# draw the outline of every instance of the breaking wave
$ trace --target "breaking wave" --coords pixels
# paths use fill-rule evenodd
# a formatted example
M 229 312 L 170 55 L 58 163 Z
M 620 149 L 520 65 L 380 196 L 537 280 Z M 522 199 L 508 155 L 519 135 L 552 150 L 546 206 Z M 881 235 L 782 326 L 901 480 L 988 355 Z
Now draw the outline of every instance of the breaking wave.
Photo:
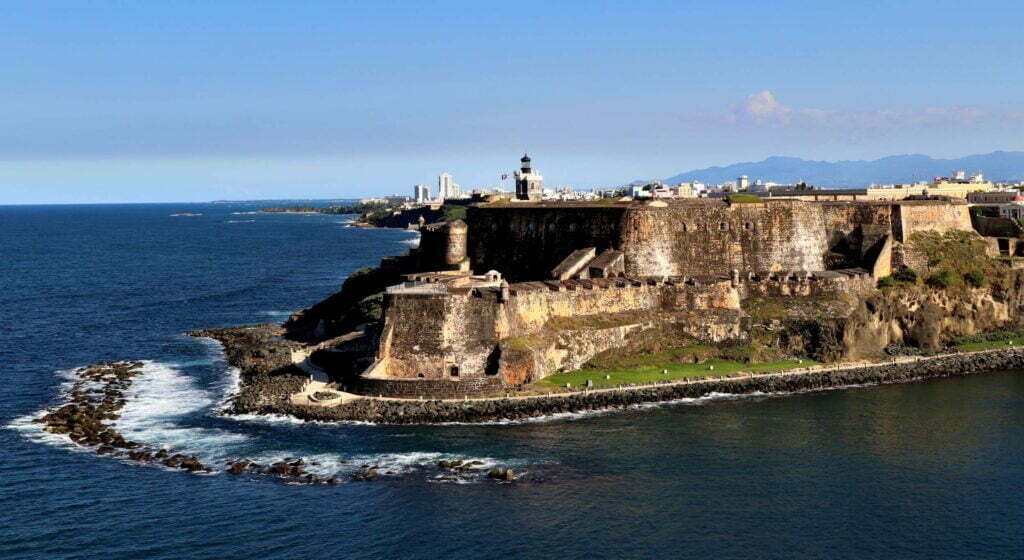
M 165 449 L 172 453 L 195 456 L 202 464 L 218 468 L 237 458 L 267 465 L 281 461 L 303 459 L 305 471 L 323 477 L 336 476 L 342 478 L 375 466 L 384 477 L 397 478 L 423 474 L 427 481 L 463 484 L 485 480 L 488 469 L 501 465 L 522 467 L 524 462 L 438 451 L 417 451 L 397 453 L 334 453 L 302 448 L 302 444 L 288 445 L 295 434 L 248 433 L 243 429 L 244 423 L 256 423 L 271 427 L 278 425 L 370 425 L 366 422 L 311 423 L 288 416 L 260 416 L 256 415 L 222 416 L 223 408 L 238 391 L 240 378 L 238 368 L 228 368 L 223 380 L 204 388 L 180 368 L 191 365 L 216 363 L 218 358 L 177 363 L 143 361 L 142 371 L 124 392 L 125 405 L 111 425 L 127 439 L 153 449 Z M 43 409 L 14 419 L 7 427 L 18 432 L 28 440 L 77 452 L 94 453 L 93 448 L 76 445 L 67 436 L 45 432 L 42 424 L 32 422 L 49 411 Z M 61 380 L 58 392 L 60 405 L 67 399 L 75 382 L 80 381 L 73 369 L 55 372 Z M 464 471 L 442 470 L 437 463 L 442 460 L 474 462 L 472 469 Z M 210 339 L 204 341 L 219 353 L 219 344 Z
M 112 423 L 126 438 L 157 448 L 164 448 L 175 452 L 190 453 L 208 462 L 223 460 L 233 455 L 231 447 L 249 440 L 248 435 L 217 428 L 198 426 L 191 418 L 219 403 L 212 393 L 198 387 L 193 379 L 175 368 L 158 362 L 145 361 L 142 372 L 125 392 L 126 403 L 119 418 Z

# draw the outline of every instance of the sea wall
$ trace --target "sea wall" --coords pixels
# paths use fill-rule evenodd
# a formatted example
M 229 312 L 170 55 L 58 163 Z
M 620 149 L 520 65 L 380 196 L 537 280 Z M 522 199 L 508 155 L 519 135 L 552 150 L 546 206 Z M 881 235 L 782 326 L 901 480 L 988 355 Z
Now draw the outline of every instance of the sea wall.
M 627 408 L 637 404 L 707 397 L 712 394 L 770 394 L 803 392 L 872 384 L 892 384 L 968 375 L 991 371 L 1024 369 L 1024 349 L 1010 349 L 922 358 L 918 361 L 891 363 L 841 369 L 825 369 L 778 374 L 701 380 L 695 382 L 624 388 L 620 390 L 595 391 L 527 398 L 510 398 L 487 400 L 470 400 L 465 402 L 430 400 L 421 402 L 361 399 L 332 408 L 282 404 L 244 412 L 289 414 L 301 419 L 323 421 L 355 420 L 391 424 L 418 424 L 448 422 L 474 422 L 527 419 L 565 413 Z

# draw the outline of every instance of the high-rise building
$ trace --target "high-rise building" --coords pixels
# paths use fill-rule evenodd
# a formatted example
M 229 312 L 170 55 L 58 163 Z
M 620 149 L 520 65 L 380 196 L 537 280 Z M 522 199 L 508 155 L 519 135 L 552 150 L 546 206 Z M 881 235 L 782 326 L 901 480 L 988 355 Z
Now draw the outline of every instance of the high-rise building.
M 533 172 L 531 165 L 531 159 L 525 153 L 521 160 L 521 170 L 516 172 L 516 198 L 520 200 L 540 201 L 543 197 L 543 177 L 538 173 Z
M 456 198 L 455 194 L 453 191 L 454 183 L 452 174 L 448 172 L 442 172 L 438 178 L 438 198 L 441 200 L 452 198 Z
M 420 203 L 424 203 L 429 202 L 430 198 L 430 187 L 427 185 L 419 184 L 414 186 L 414 198 L 415 202 Z

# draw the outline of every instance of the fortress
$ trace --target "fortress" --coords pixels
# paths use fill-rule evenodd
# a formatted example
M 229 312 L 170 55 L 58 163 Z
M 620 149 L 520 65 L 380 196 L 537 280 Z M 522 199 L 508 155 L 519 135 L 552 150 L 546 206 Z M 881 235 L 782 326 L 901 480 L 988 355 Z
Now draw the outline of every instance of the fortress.
M 381 267 L 404 273 L 404 281 L 385 290 L 383 320 L 373 364 L 348 385 L 350 390 L 369 394 L 461 396 L 532 382 L 556 372 L 577 369 L 598 353 L 625 346 L 633 334 L 669 330 L 706 343 L 748 338 L 752 324 L 745 305 L 753 297 L 805 299 L 855 297 L 874 290 L 877 279 L 926 258 L 916 253 L 908 242 L 913 232 L 973 231 L 967 205 L 961 200 L 910 200 L 887 202 L 817 202 L 779 199 L 754 202 L 698 199 L 649 202 L 559 203 L 528 200 L 484 203 L 469 207 L 465 219 L 422 227 L 420 247 L 403 256 L 386 259 Z

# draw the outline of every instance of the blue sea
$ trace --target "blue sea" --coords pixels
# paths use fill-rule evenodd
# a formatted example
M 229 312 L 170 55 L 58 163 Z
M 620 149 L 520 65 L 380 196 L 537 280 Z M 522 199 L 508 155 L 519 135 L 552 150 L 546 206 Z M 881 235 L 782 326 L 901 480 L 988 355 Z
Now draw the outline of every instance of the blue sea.
M 0 450 L 0 559 L 425 558 L 507 559 L 512 558 L 1023 558 L 1024 543 L 1024 376 L 1017 372 L 787 396 L 716 397 L 607 413 L 570 415 L 521 423 L 404 427 L 352 424 L 306 424 L 285 418 L 227 417 L 218 412 L 238 380 L 215 343 L 183 336 L 189 329 L 280 321 L 338 289 L 348 273 L 415 245 L 415 232 L 349 228 L 345 216 L 252 214 L 255 204 L 155 204 L 136 205 L 0 207 Z M 368 463 L 393 473 L 376 482 L 307 487 L 247 476 L 189 474 L 87 453 L 29 422 L 44 408 L 58 404 L 73 368 L 111 359 L 146 360 L 117 427 L 130 439 L 187 453 L 213 464 L 238 457 L 264 461 L 301 456 L 320 473 L 344 475 Z M 472 459 L 513 468 L 523 476 L 510 485 L 475 476 L 456 481 L 437 480 L 439 459 Z

